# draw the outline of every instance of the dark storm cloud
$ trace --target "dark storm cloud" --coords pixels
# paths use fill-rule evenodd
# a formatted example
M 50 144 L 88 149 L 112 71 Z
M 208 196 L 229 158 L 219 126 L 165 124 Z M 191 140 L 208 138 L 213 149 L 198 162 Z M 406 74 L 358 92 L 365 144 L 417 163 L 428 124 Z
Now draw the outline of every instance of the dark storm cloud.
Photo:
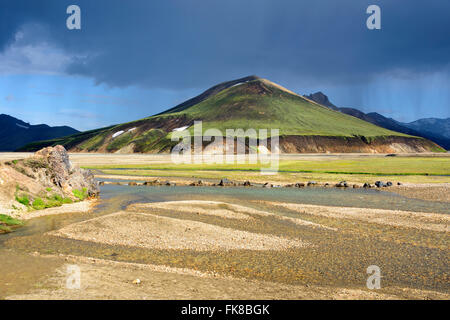
M 40 24 L 46 31 L 29 36 L 30 41 L 48 41 L 65 50 L 68 54 L 76 56 L 67 67 L 66 73 L 91 77 L 98 82 L 114 86 L 140 85 L 146 87 L 174 88 L 205 87 L 214 83 L 250 74 L 255 74 L 276 80 L 314 82 L 336 82 L 359 83 L 367 81 L 377 74 L 397 72 L 404 75 L 432 72 L 448 67 L 450 54 L 450 22 L 449 18 L 450 2 L 439 0 L 385 0 L 319 0 L 301 1 L 231 0 L 223 1 L 209 0 L 129 1 L 109 0 L 69 1 L 61 0 L 27 1 L 21 0 L 3 1 L 0 16 L 1 26 L 0 49 L 4 49 L 14 38 L 15 33 L 26 24 Z M 82 31 L 68 31 L 65 26 L 65 10 L 69 4 L 79 4 L 82 12 Z M 367 6 L 371 4 L 379 4 L 382 10 L 382 31 L 369 31 L 365 26 Z

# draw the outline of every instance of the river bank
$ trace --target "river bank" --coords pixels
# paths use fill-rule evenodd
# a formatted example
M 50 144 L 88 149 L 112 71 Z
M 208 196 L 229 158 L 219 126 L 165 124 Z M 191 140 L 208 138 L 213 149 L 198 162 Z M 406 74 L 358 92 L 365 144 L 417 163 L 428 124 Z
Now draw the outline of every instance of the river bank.
M 152 176 L 126 175 L 120 174 L 109 174 L 96 173 L 95 177 L 107 184 L 128 185 L 132 186 L 147 185 L 195 186 L 220 186 L 220 180 L 208 178 L 204 179 L 196 177 L 176 177 L 160 176 L 156 175 Z M 399 181 L 389 187 L 376 188 L 375 181 L 369 183 L 372 189 L 395 193 L 410 198 L 431 201 L 437 201 L 450 203 L 450 183 L 402 183 L 398 185 Z M 242 186 L 247 182 L 247 186 L 285 187 L 289 188 L 320 187 L 331 188 L 335 187 L 342 182 L 337 180 L 328 182 L 307 181 L 299 182 L 292 182 L 297 180 L 293 180 L 289 183 L 282 182 L 278 178 L 267 177 L 262 181 L 248 181 L 245 176 L 240 178 L 229 182 Z M 364 183 L 353 181 L 345 181 L 347 186 L 342 185 L 337 188 L 364 188 Z

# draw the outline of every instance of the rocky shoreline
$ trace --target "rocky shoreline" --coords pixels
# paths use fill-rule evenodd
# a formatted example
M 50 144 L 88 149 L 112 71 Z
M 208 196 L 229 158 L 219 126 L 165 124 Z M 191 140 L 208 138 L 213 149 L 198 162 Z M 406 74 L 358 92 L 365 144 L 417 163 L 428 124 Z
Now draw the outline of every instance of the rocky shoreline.
M 189 178 L 173 178 L 169 180 L 139 176 L 96 175 L 96 179 L 104 179 L 98 183 L 100 186 L 107 185 L 117 185 L 134 187 L 145 186 L 164 186 L 171 187 L 178 186 L 201 187 L 243 187 L 248 188 L 252 187 L 257 188 L 290 188 L 294 189 L 317 188 L 335 188 L 344 190 L 349 189 L 358 189 L 382 191 L 395 193 L 406 197 L 428 201 L 434 201 L 450 203 L 450 184 L 446 183 L 409 183 L 386 181 L 377 181 L 374 183 L 359 183 L 343 181 L 337 182 L 320 182 L 312 181 L 292 183 L 283 183 L 271 181 L 263 183 L 259 182 L 253 182 L 248 180 L 242 181 L 231 181 L 225 178 L 215 182 L 208 178 L 208 181 Z M 107 181 L 110 180 L 127 180 L 130 182 L 122 181 Z
M 315 181 L 302 182 L 285 184 L 276 184 L 268 182 L 262 183 L 258 183 L 247 180 L 243 182 L 232 181 L 225 178 L 216 183 L 199 180 L 193 182 L 185 181 L 178 181 L 176 182 L 168 180 L 160 180 L 158 179 L 141 182 L 132 181 L 128 182 L 106 181 L 100 181 L 98 185 L 117 185 L 140 186 L 187 186 L 200 187 L 204 186 L 213 187 L 253 187 L 276 188 L 293 188 L 316 187 L 355 188 L 365 188 L 367 189 L 374 188 L 378 189 L 391 187 L 395 184 L 390 181 L 385 182 L 383 181 L 377 181 L 373 184 L 369 183 L 359 184 L 355 183 L 353 184 L 342 181 L 338 183 L 319 183 Z M 394 183 L 398 186 L 404 185 L 400 182 Z

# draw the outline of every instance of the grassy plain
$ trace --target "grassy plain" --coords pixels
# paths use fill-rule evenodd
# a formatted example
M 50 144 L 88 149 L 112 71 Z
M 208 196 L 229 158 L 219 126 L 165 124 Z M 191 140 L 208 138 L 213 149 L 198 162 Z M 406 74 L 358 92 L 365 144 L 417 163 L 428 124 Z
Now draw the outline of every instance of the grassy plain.
M 279 160 L 279 171 L 274 175 L 269 176 L 271 181 L 286 182 L 298 182 L 304 180 L 315 180 L 321 182 L 331 182 L 345 180 L 355 182 L 372 182 L 380 179 L 416 183 L 450 183 L 450 157 L 369 157 L 367 158 L 341 159 L 301 160 Z M 208 179 L 212 179 L 225 177 L 236 180 L 251 180 L 257 182 L 267 181 L 269 177 L 260 174 L 261 167 L 268 167 L 267 164 L 186 164 L 160 163 L 152 163 L 151 165 L 141 164 L 121 164 L 84 166 L 87 168 L 100 170 L 103 174 L 110 174 L 136 176 L 185 177 L 192 177 Z

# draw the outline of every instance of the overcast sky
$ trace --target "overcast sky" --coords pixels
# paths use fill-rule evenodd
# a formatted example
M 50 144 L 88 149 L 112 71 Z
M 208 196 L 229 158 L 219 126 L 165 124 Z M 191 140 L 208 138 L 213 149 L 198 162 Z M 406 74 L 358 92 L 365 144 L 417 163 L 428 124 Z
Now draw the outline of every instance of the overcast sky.
M 132 0 L 128 1 L 116 0 L 0 0 L 0 111 L 34 124 L 69 125 L 81 130 L 85 130 L 146 117 L 167 109 L 220 82 L 254 74 L 271 80 L 301 94 L 323 91 L 338 106 L 355 107 L 367 112 L 375 111 L 404 122 L 426 117 L 450 118 L 450 1 L 436 0 L 304 0 Z M 366 9 L 371 3 L 381 6 L 381 30 L 368 30 L 366 26 Z M 66 7 L 76 3 L 81 9 L 81 30 L 68 30 L 66 26 Z

